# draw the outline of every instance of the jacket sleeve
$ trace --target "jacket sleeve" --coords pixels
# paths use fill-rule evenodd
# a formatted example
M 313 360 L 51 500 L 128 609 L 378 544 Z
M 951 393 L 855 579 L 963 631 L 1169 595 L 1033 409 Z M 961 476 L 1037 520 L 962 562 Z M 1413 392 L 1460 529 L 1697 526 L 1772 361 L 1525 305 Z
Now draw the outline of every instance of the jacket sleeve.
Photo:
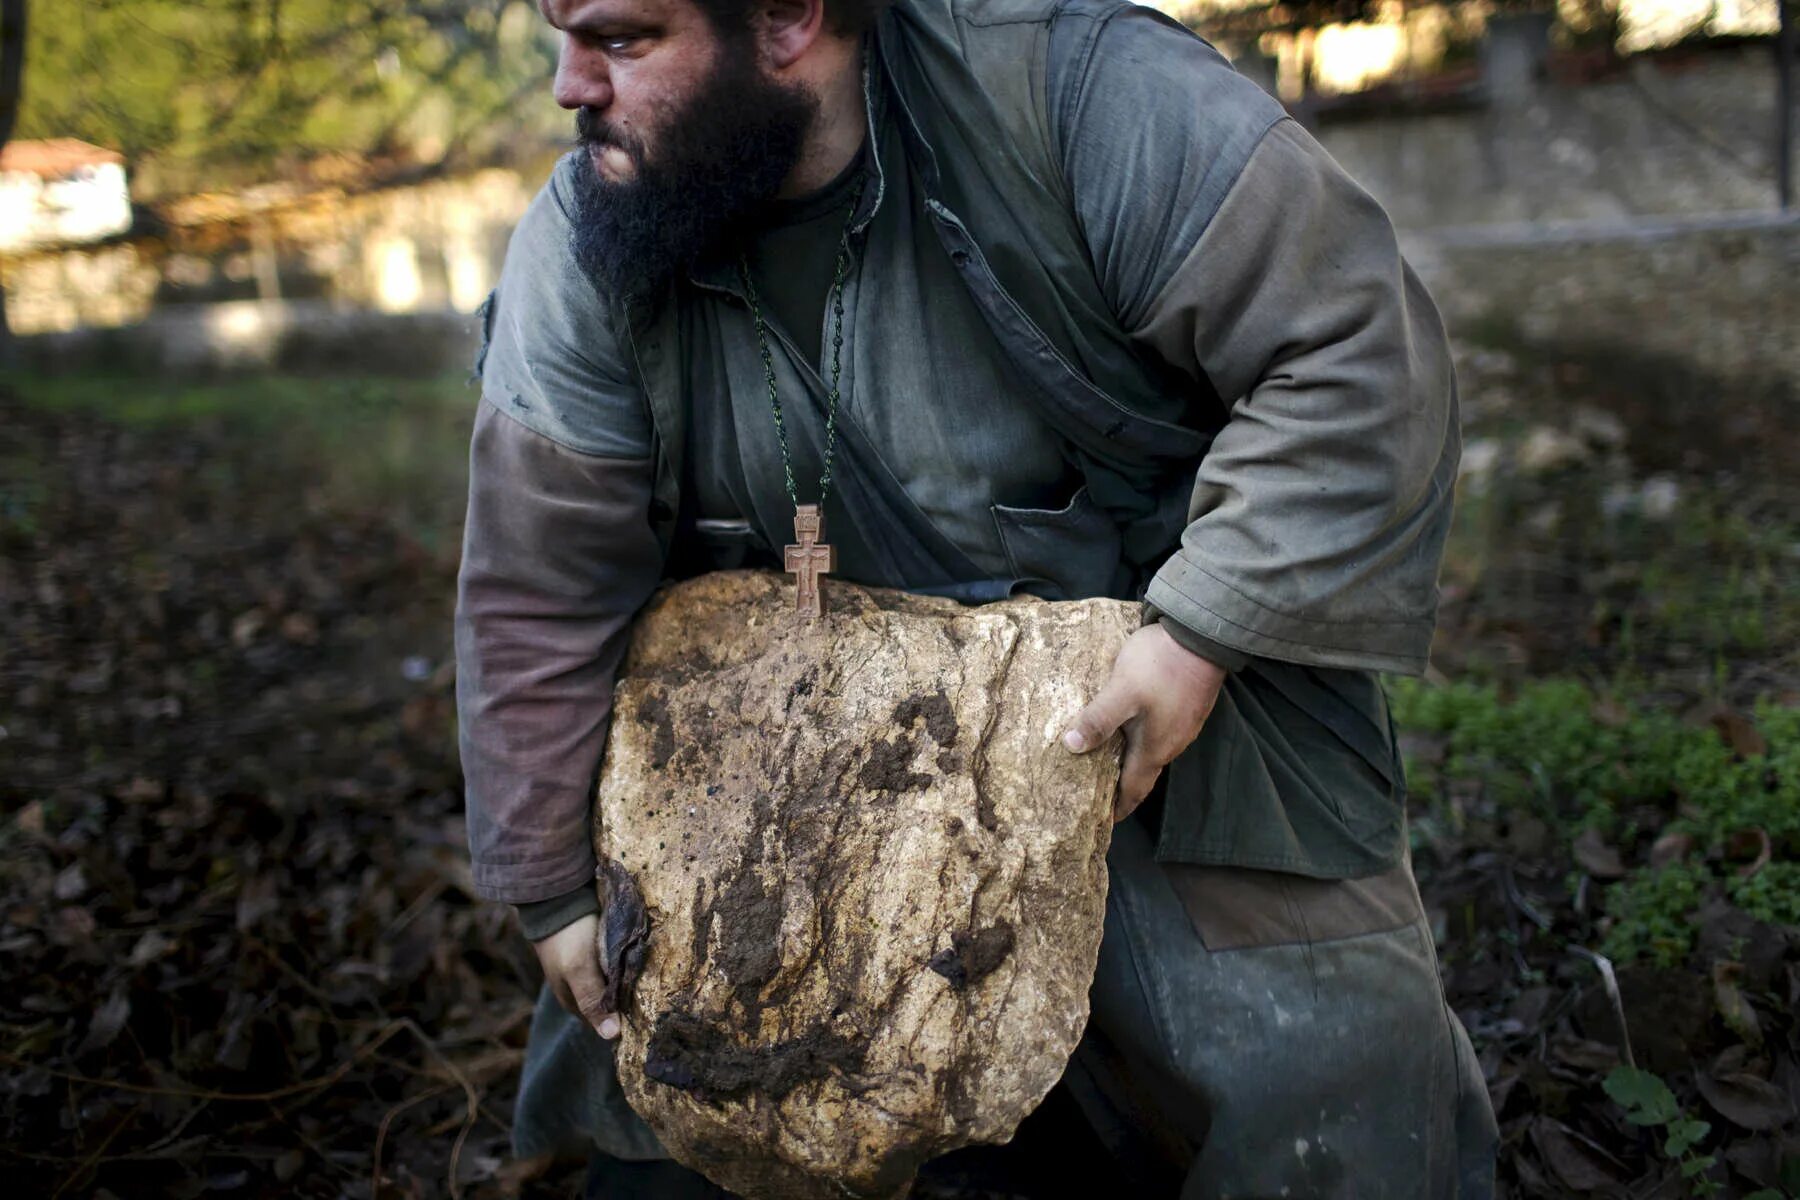
M 1388 216 L 1311 137 L 1200 40 L 1150 13 L 1132 13 L 1110 22 L 1064 112 L 1061 135 L 1067 180 L 1108 298 L 1133 339 L 1184 374 L 1210 381 L 1229 413 L 1198 468 L 1180 547 L 1155 574 L 1145 597 L 1156 610 L 1205 638 L 1245 654 L 1317 666 L 1417 672 L 1425 667 L 1436 615 L 1437 579 L 1460 449 L 1454 379 L 1444 330 L 1429 296 L 1404 261 Z
M 559 445 L 484 402 L 478 413 L 471 446 L 471 482 L 455 626 L 459 723 L 474 883 L 484 897 L 518 903 L 546 899 L 593 880 L 590 825 L 592 797 L 610 714 L 613 677 L 626 647 L 631 620 L 658 581 L 661 553 L 648 519 L 652 461 L 586 456 Z
M 567 221 L 553 180 L 515 232 L 499 288 L 490 303 L 481 372 L 483 387 L 471 441 L 469 495 L 455 617 L 459 726 L 474 884 L 482 896 L 518 904 L 558 897 L 592 881 L 591 805 L 610 714 L 614 674 L 626 648 L 631 621 L 660 579 L 663 555 L 648 518 L 654 469 L 642 396 L 617 362 L 600 306 L 567 254 Z

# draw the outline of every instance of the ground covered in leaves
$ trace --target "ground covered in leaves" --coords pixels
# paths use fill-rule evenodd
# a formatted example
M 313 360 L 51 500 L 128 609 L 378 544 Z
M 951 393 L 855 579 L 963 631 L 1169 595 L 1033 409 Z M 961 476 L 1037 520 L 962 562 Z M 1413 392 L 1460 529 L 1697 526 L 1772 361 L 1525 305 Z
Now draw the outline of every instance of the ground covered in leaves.
M 504 909 L 475 902 L 466 878 L 445 617 L 455 568 L 463 389 L 282 380 L 193 389 L 93 380 L 12 385 L 0 421 L 0 613 L 0 759 L 0 934 L 9 985 L 0 997 L 0 1164 L 14 1196 L 372 1196 L 516 1194 L 538 1165 L 506 1161 L 509 1095 L 520 1059 L 536 968 Z
M 0 996 L 0 1169 L 19 1195 L 485 1196 L 574 1194 L 579 1171 L 506 1157 L 509 1111 L 536 975 L 507 911 L 475 901 L 466 881 L 447 633 L 471 392 L 459 384 L 276 378 L 193 386 L 75 375 L 6 381 L 0 404 L 0 933 L 10 986 Z M 1800 455 L 1792 410 L 1761 398 L 1720 420 L 1716 395 L 1697 401 L 1691 381 L 1640 380 L 1572 355 L 1549 361 L 1488 350 L 1463 356 L 1470 442 L 1435 674 L 1393 691 L 1412 770 L 1414 857 L 1439 939 L 1450 997 L 1475 1038 L 1502 1121 L 1502 1183 L 1512 1197 L 1800 1194 L 1800 516 L 1786 467 Z M 1039 1166 L 1006 1194 L 1061 1196 L 1072 1173 Z M 1069 1112 L 1038 1122 L 1039 1147 L 1078 1145 Z
M 1800 601 L 1800 419 L 1791 396 L 1740 396 L 1677 374 L 1654 374 L 1603 355 L 1537 357 L 1487 350 L 1462 353 L 1467 445 L 1433 673 L 1390 687 L 1409 762 L 1415 865 L 1438 938 L 1448 993 L 1479 1049 L 1502 1128 L 1501 1182 L 1512 1196 L 1800 1196 Z

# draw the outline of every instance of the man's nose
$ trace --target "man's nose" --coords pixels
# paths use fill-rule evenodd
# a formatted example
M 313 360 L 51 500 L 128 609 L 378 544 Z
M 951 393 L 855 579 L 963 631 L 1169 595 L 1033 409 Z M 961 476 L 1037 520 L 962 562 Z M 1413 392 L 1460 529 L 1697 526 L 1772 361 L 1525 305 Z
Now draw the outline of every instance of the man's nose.
M 584 48 L 573 38 L 564 34 L 553 86 L 553 96 L 558 105 L 570 111 L 584 107 L 604 110 L 612 98 L 612 88 L 605 56 L 597 51 Z

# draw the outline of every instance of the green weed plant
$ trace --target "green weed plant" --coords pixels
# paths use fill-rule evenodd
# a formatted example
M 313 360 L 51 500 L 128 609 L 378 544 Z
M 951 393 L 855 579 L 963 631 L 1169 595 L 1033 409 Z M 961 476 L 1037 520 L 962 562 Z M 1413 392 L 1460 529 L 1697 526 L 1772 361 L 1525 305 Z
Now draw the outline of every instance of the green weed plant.
M 1455 787 L 1475 786 L 1498 812 L 1527 813 L 1547 823 L 1566 840 L 1589 828 L 1599 832 L 1638 867 L 1609 888 L 1603 903 L 1611 922 L 1602 949 L 1619 964 L 1640 960 L 1667 966 L 1679 963 L 1693 947 L 1692 915 L 1709 893 L 1718 890 L 1754 918 L 1776 924 L 1800 924 L 1800 709 L 1763 702 L 1753 713 L 1767 751 L 1742 756 L 1709 724 L 1687 722 L 1670 713 L 1605 697 L 1578 681 L 1552 680 L 1528 684 L 1508 699 L 1492 685 L 1466 683 L 1439 687 L 1404 679 L 1389 687 L 1394 713 L 1400 728 L 1442 740 L 1439 756 L 1408 762 L 1409 783 L 1418 800 L 1441 812 Z M 1768 836 L 1772 859 L 1746 878 L 1724 856 L 1733 836 L 1761 831 Z M 1651 841 L 1661 833 L 1692 838 L 1690 853 L 1658 869 L 1646 865 Z
M 1648 1071 L 1628 1066 L 1619 1066 L 1610 1073 L 1604 1083 L 1605 1092 L 1624 1110 L 1627 1122 L 1640 1127 L 1662 1130 L 1661 1148 L 1667 1157 L 1680 1164 L 1681 1173 L 1696 1196 L 1712 1196 L 1720 1193 L 1720 1185 L 1705 1175 L 1718 1162 L 1715 1156 L 1698 1152 L 1698 1147 L 1711 1131 L 1710 1123 L 1694 1117 L 1682 1108 L 1672 1091 L 1660 1077 Z M 1779 1200 L 1778 1194 L 1771 1192 L 1760 1196 Z
M 1623 1111 L 1628 1123 L 1649 1130 L 1660 1130 L 1660 1148 L 1665 1156 L 1677 1164 L 1691 1194 L 1702 1198 L 1720 1195 L 1724 1188 L 1709 1174 L 1717 1164 L 1717 1155 L 1703 1152 L 1702 1145 L 1713 1127 L 1684 1109 L 1663 1079 L 1650 1071 L 1624 1065 L 1614 1068 L 1602 1084 L 1606 1093 Z M 1786 1200 L 1787 1192 L 1774 1188 L 1764 1188 L 1745 1195 L 1743 1200 Z

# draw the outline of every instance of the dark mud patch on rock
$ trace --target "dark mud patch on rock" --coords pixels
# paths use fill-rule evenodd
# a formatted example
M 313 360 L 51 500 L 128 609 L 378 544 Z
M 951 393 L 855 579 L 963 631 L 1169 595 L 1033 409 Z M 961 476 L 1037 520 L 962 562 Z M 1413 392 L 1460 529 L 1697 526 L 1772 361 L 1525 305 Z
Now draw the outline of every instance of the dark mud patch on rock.
M 602 974 L 605 981 L 602 1002 L 607 1012 L 621 1012 L 621 1003 L 630 993 L 643 968 L 648 946 L 649 922 L 641 892 L 629 872 L 614 859 L 602 859 L 596 870 L 603 896 L 601 951 Z
M 959 1070 L 949 1075 L 945 1093 L 945 1107 L 958 1125 L 966 1128 L 973 1124 L 980 1112 L 968 1078 Z
M 811 696 L 816 688 L 819 672 L 817 667 L 809 668 L 789 687 L 783 712 L 791 713 L 795 703 L 799 698 Z
M 645 695 L 638 707 L 637 717 L 638 723 L 652 729 L 650 760 L 653 769 L 662 770 L 667 766 L 676 749 L 674 730 L 666 696 L 659 692 L 652 692 Z
M 913 696 L 897 704 L 893 712 L 893 720 L 904 730 L 910 730 L 915 720 L 923 719 L 927 735 L 945 749 L 955 746 L 958 734 L 958 726 L 946 691 L 939 687 L 933 694 Z
M 894 739 L 876 743 L 858 775 L 858 784 L 865 789 L 898 793 L 922 790 L 933 782 L 933 776 L 912 770 L 911 764 L 915 754 L 915 739 L 907 733 Z
M 977 982 L 997 969 L 1015 947 L 1015 935 L 1010 923 L 1002 921 L 978 932 L 958 931 L 951 934 L 951 947 L 933 956 L 928 963 L 930 969 L 944 977 L 953 989 L 961 990 Z
M 734 877 L 722 888 L 700 914 L 696 930 L 696 951 L 703 951 L 715 921 L 719 930 L 718 951 L 712 963 L 732 985 L 738 1001 L 754 1015 L 760 1011 L 758 996 L 781 968 L 780 937 L 786 902 L 781 887 L 767 888 L 757 868 L 755 849 L 773 818 L 773 804 L 767 796 L 758 796 L 753 802 L 753 824 L 749 841 Z
M 726 1030 L 692 1015 L 674 1010 L 659 1018 L 646 1050 L 645 1074 L 652 1080 L 690 1092 L 709 1104 L 756 1094 L 780 1099 L 803 1084 L 836 1073 L 857 1073 L 862 1069 L 867 1050 L 865 1042 L 816 1025 L 798 1037 L 763 1046 L 742 1046 L 733 1042 Z
M 723 892 L 711 912 L 722 928 L 715 964 L 732 984 L 739 1003 L 752 1010 L 763 987 L 776 976 L 781 966 L 780 932 L 783 915 L 783 898 L 779 891 L 769 892 L 754 869 L 746 869 Z
M 997 832 L 999 828 L 999 819 L 992 799 L 981 785 L 979 776 L 976 781 L 977 799 L 977 819 L 982 828 L 991 832 Z

